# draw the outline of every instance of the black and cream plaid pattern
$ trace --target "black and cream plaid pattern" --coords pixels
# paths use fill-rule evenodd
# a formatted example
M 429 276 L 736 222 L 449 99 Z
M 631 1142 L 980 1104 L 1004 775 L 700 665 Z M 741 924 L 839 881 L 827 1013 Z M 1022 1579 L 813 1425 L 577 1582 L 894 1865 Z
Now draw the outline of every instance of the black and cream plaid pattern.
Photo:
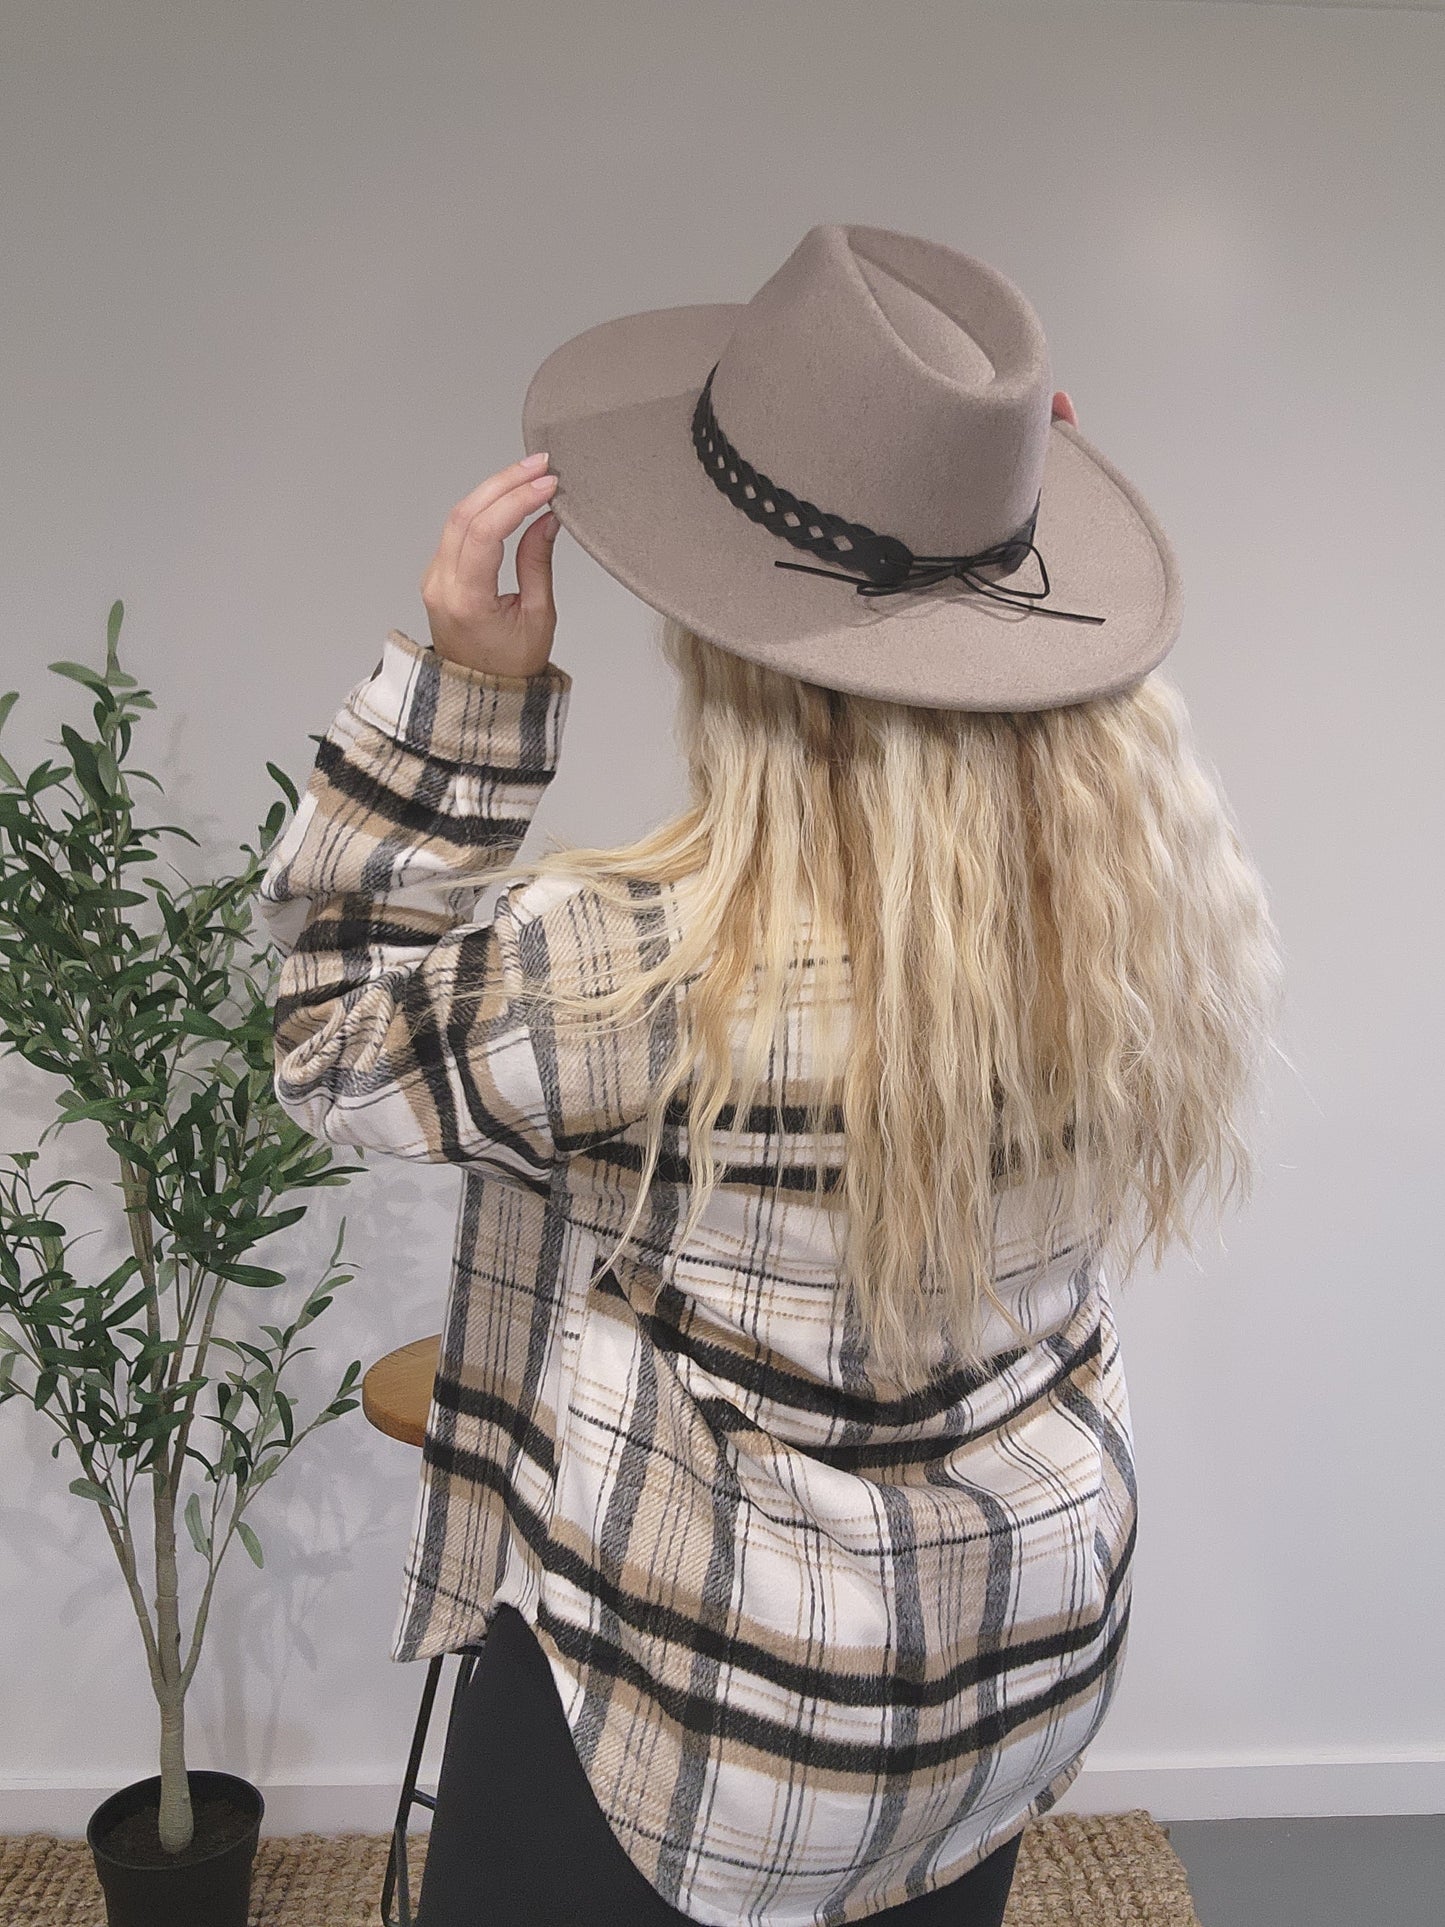
M 957 1878 L 1065 1793 L 1108 1709 L 1126 1650 L 1136 1510 L 1130 1413 L 1106 1278 L 1090 1245 L 1066 1244 L 1041 1274 L 1020 1262 L 1030 1200 L 1016 1189 L 998 1199 L 997 1285 L 1028 1337 L 991 1312 L 989 1370 L 970 1374 L 948 1360 L 916 1387 L 876 1380 L 837 1270 L 830 1212 L 807 1197 L 808 1147 L 788 1134 L 807 1084 L 807 1001 L 800 1002 L 698 1232 L 680 1242 L 689 1174 L 684 1113 L 672 1107 L 661 1164 L 630 1252 L 589 1283 L 637 1196 L 649 1085 L 677 1017 L 664 1002 L 628 1031 L 606 1033 L 545 1019 L 526 991 L 551 973 L 601 989 L 622 957 L 651 956 L 679 928 L 680 892 L 639 884 L 625 912 L 567 879 L 530 879 L 498 893 L 490 919 L 475 919 L 489 875 L 515 854 L 556 764 L 572 679 L 555 664 L 527 679 L 461 669 L 393 629 L 375 673 L 353 689 L 323 739 L 305 796 L 273 853 L 262 889 L 263 916 L 285 956 L 275 1004 L 276 1089 L 288 1112 L 319 1138 L 462 1168 L 451 1284 L 394 1657 L 411 1660 L 481 1641 L 496 1603 L 512 1602 L 539 1632 L 597 1800 L 631 1859 L 672 1906 L 714 1927 L 804 1927 L 855 1922 Z

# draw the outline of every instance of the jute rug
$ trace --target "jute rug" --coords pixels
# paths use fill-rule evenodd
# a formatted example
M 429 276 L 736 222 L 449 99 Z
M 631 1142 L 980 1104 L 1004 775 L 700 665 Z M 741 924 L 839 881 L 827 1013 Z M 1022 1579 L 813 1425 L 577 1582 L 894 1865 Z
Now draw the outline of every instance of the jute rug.
M 1025 1828 L 1004 1927 L 1200 1927 L 1189 1893 L 1185 1871 L 1161 1826 L 1142 1808 L 1115 1816 L 1048 1815 Z M 261 1840 L 253 1881 L 252 1927 L 379 1927 L 379 1902 L 387 1850 L 386 1837 L 305 1835 Z M 104 1927 L 104 1908 L 87 1844 L 36 1834 L 0 1839 L 0 1921 L 7 1927 Z M 417 1835 L 410 1855 L 415 1893 L 425 1858 L 425 1835 Z

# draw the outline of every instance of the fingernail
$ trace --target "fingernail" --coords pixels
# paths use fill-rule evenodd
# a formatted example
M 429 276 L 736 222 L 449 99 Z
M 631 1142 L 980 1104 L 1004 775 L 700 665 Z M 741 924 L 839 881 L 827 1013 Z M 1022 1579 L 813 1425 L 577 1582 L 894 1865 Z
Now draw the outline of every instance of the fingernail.
M 538 490 L 543 490 L 554 486 L 557 478 L 550 474 L 533 477 L 531 485 Z
M 560 529 L 561 524 L 555 513 L 549 512 L 544 519 L 544 534 L 547 540 L 555 539 Z
M 548 451 L 539 451 L 524 458 L 520 465 L 527 469 L 536 469 L 546 464 L 548 457 Z

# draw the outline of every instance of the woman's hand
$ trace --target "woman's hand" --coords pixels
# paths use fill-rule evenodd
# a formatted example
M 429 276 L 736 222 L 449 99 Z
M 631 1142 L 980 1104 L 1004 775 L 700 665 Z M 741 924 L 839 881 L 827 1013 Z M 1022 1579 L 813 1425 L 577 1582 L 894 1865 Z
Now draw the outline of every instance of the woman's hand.
M 524 531 L 514 555 L 519 590 L 499 595 L 498 586 L 505 541 L 535 509 L 546 506 L 557 483 L 556 476 L 543 473 L 548 457 L 544 450 L 495 473 L 455 505 L 449 513 L 439 546 L 419 584 L 436 654 L 447 661 L 484 672 L 521 676 L 539 673 L 549 660 L 557 619 L 552 587 L 552 552 L 559 523 L 549 511 Z
M 542 515 L 524 531 L 516 551 L 517 592 L 497 593 L 505 541 L 532 511 L 548 503 L 558 478 L 544 473 L 548 453 L 542 451 L 495 473 L 456 504 L 448 515 L 440 544 L 419 584 L 436 653 L 445 660 L 486 672 L 525 676 L 540 672 L 550 657 L 557 619 L 552 586 L 552 551 L 559 525 L 553 514 Z M 1066 391 L 1055 392 L 1050 413 L 1077 426 L 1077 417 Z

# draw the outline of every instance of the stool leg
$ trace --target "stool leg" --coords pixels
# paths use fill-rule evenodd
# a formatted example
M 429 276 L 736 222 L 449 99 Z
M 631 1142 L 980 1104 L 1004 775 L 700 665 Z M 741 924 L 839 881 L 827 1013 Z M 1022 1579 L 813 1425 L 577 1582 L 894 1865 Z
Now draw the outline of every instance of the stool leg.
M 383 1886 L 381 1914 L 385 1927 L 414 1927 L 410 1890 L 407 1838 L 410 1813 L 416 1805 L 435 1811 L 435 1797 L 417 1788 L 417 1779 L 434 1706 L 444 1655 L 435 1656 L 429 1663 L 394 1824 Z M 462 1693 L 472 1676 L 480 1650 L 468 1648 L 457 1653 L 458 1665 L 450 1703 L 447 1732 L 449 1736 Z M 393 1900 L 398 1904 L 395 1919 L 391 1913 Z
M 419 1796 L 416 1785 L 444 1656 L 438 1655 L 429 1662 L 396 1814 L 383 1886 L 381 1914 L 385 1927 L 413 1927 L 407 1861 L 407 1833 L 412 1807 L 426 1796 Z M 400 1900 L 400 1911 L 393 1919 L 392 1906 L 394 1897 Z

